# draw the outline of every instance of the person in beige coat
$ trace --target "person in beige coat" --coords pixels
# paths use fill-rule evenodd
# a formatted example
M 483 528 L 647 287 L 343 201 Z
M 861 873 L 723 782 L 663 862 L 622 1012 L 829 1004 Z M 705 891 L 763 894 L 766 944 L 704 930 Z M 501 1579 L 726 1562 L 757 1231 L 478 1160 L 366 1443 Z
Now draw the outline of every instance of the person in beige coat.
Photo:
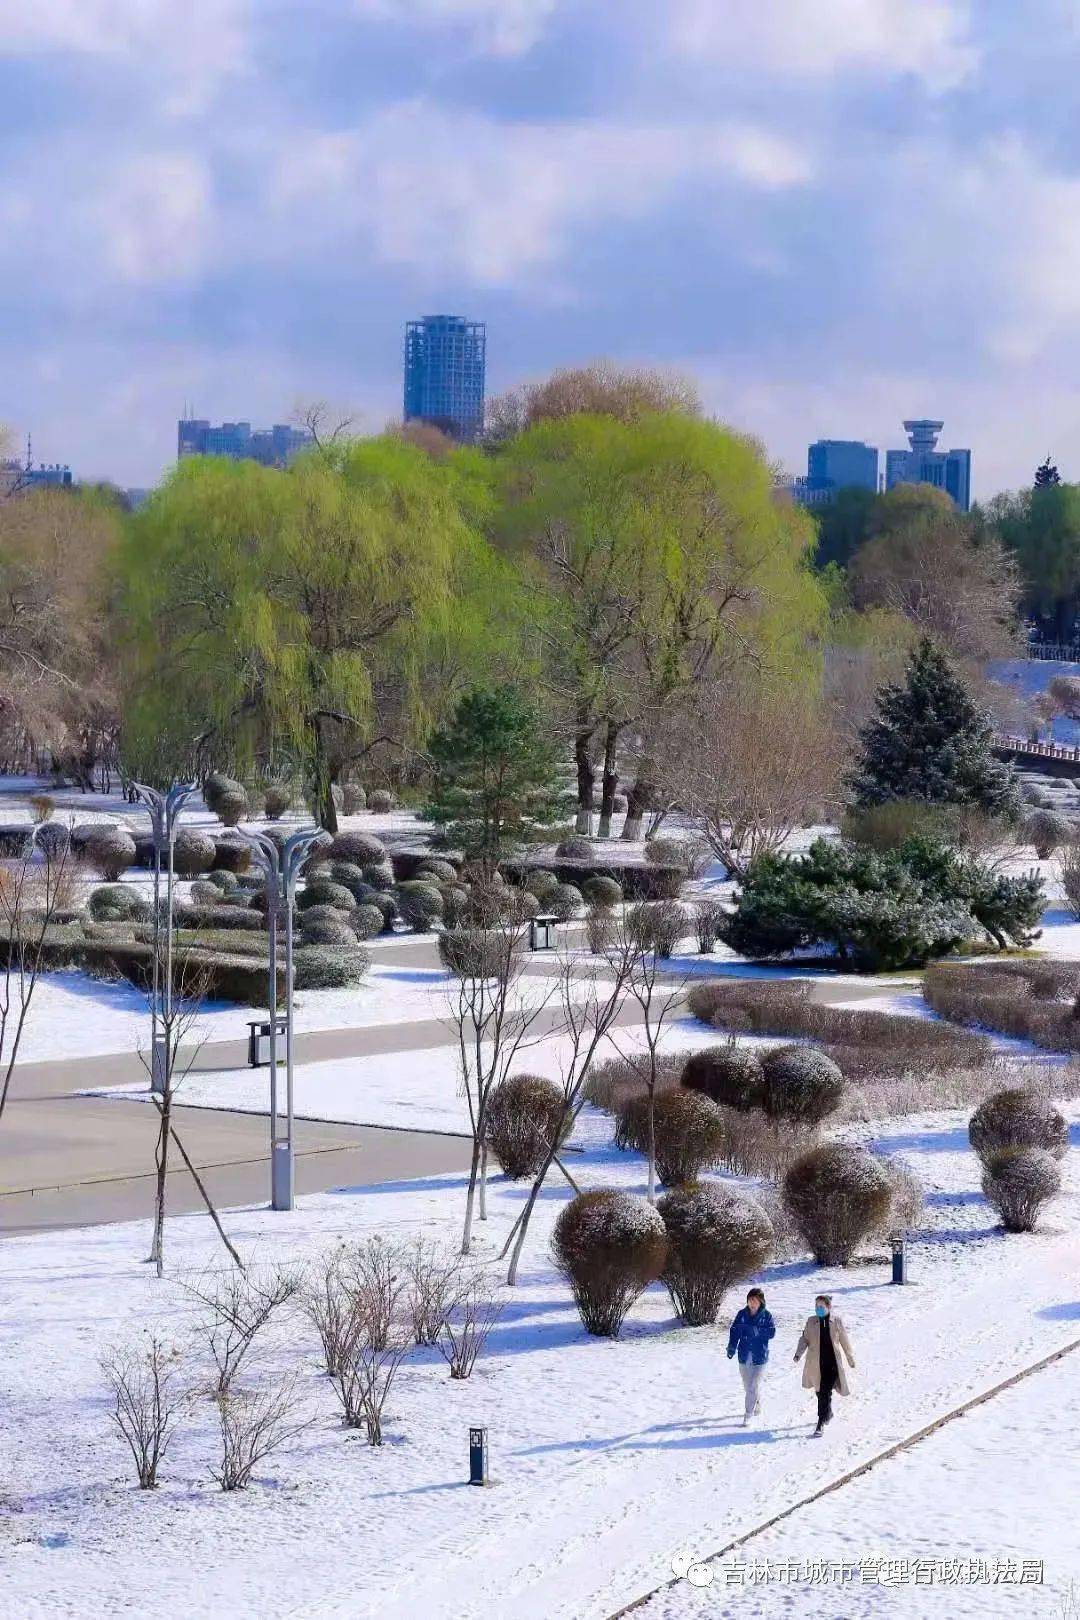
M 841 1353 L 853 1370 L 855 1362 L 849 1339 L 841 1319 L 831 1313 L 831 1296 L 818 1294 L 815 1303 L 815 1314 L 807 1319 L 794 1356 L 796 1364 L 805 1354 L 806 1360 L 802 1376 L 802 1386 L 817 1393 L 817 1425 L 814 1434 L 817 1438 L 832 1417 L 832 1393 L 835 1388 L 843 1395 L 851 1393 Z

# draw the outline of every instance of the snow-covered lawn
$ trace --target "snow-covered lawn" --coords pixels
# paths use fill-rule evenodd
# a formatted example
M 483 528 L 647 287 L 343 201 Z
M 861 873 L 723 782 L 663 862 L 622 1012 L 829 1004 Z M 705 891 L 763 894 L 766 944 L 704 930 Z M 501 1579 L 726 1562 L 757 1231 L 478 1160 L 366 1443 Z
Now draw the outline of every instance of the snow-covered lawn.
M 779 1330 L 763 1393 L 764 1418 L 747 1432 L 735 1426 L 742 1396 L 736 1371 L 723 1356 L 727 1328 L 678 1329 L 665 1291 L 654 1286 L 633 1310 L 619 1342 L 588 1340 L 546 1253 L 550 1227 L 568 1192 L 554 1182 L 539 1207 L 522 1274 L 472 1381 L 455 1384 L 434 1352 L 414 1352 L 394 1389 L 381 1452 L 341 1428 L 310 1330 L 299 1317 L 282 1324 L 253 1376 L 298 1365 L 318 1422 L 289 1453 L 267 1460 L 250 1492 L 224 1497 L 208 1477 L 215 1453 L 214 1410 L 204 1401 L 168 1456 L 156 1494 L 135 1491 L 123 1446 L 113 1434 L 96 1358 L 103 1346 L 156 1324 L 178 1343 L 193 1321 L 175 1278 L 222 1256 L 207 1220 L 190 1216 L 169 1223 L 169 1276 L 156 1283 L 143 1262 L 149 1232 L 131 1225 L 11 1240 L 2 1246 L 4 1423 L 0 1427 L 4 1611 L 25 1620 L 170 1614 L 212 1620 L 452 1620 L 598 1620 L 665 1581 L 675 1552 L 706 1554 L 1080 1333 L 1080 1205 L 1076 1170 L 1036 1236 L 1007 1238 L 994 1230 L 959 1114 L 894 1120 L 878 1141 L 916 1167 L 929 1189 L 925 1229 L 911 1247 L 911 1287 L 891 1288 L 883 1255 L 843 1271 L 820 1272 L 803 1260 L 773 1264 L 762 1277 Z M 1079 1557 L 1071 1519 L 1040 1523 L 1047 1497 L 1026 1498 L 1032 1467 L 1013 1472 L 1012 1448 L 987 1458 L 976 1489 L 957 1491 L 940 1521 L 915 1489 L 888 1497 L 890 1513 L 846 1516 L 842 1492 L 818 1508 L 815 1551 L 908 1554 L 929 1544 L 944 1557 L 973 1544 L 989 1554 L 1010 1511 L 1014 1541 L 1031 1557 L 1052 1544 L 1055 1580 Z M 403 1237 L 423 1228 L 452 1240 L 462 1215 L 463 1183 L 450 1177 L 317 1196 L 290 1215 L 251 1210 L 229 1212 L 226 1225 L 242 1250 L 278 1260 L 374 1232 Z M 831 1290 L 856 1351 L 855 1389 L 822 1442 L 808 1440 L 813 1409 L 789 1357 L 817 1289 Z M 641 1187 L 642 1163 L 596 1144 L 570 1161 L 581 1184 Z M 493 1255 L 521 1204 L 523 1189 L 497 1181 L 480 1247 Z M 467 1429 L 488 1426 L 494 1489 L 467 1487 Z M 1065 1413 L 1052 1457 L 1039 1449 L 1047 1473 L 1076 1466 L 1072 1428 Z M 819 1601 L 781 1612 L 837 1613 Z

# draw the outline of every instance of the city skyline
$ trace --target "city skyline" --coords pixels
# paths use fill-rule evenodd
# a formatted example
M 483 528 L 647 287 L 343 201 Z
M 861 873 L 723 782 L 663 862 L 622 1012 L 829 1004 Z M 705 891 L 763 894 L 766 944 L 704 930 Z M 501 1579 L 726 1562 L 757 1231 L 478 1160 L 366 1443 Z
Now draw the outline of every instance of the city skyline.
M 1080 33 L 1054 0 L 1033 0 L 1021 19 L 992 0 L 977 11 L 963 0 L 851 0 L 752 7 L 744 0 L 629 0 L 617 15 L 596 0 L 289 0 L 268 13 L 244 0 L 195 0 L 181 11 L 158 0 L 73 6 L 45 0 L 6 17 L 0 40 L 6 164 L 0 191 L 0 316 L 10 337 L 0 395 L 0 420 L 91 478 L 150 484 L 171 464 L 173 426 L 186 397 L 215 419 L 288 420 L 297 404 L 324 398 L 374 432 L 400 416 L 400 330 L 418 309 L 463 309 L 490 327 L 489 393 L 590 358 L 671 366 L 697 378 L 706 410 L 763 440 L 771 457 L 799 473 L 807 442 L 825 434 L 887 444 L 903 408 L 944 418 L 975 452 L 975 499 L 1028 482 L 1049 449 L 1067 477 L 1080 474 L 1080 397 L 1072 384 L 1080 352 L 1080 145 L 1056 116 L 1080 65 Z

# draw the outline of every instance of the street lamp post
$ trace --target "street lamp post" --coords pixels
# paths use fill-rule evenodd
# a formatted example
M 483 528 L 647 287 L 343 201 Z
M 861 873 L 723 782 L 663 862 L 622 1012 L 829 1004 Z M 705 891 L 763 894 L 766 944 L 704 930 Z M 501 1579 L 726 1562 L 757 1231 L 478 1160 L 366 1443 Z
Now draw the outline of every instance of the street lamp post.
M 152 999 L 151 1090 L 160 1095 L 165 1093 L 171 1055 L 166 1051 L 172 1025 L 173 999 L 173 938 L 174 844 L 180 813 L 199 785 L 193 783 L 175 783 L 165 792 L 141 783 L 132 784 L 136 793 L 149 809 L 154 843 L 154 943 L 152 973 Z M 161 858 L 163 845 L 167 852 L 166 941 L 164 987 L 162 987 L 159 943 L 160 921 Z
M 312 847 L 329 837 L 318 828 L 304 828 L 292 833 L 280 844 L 269 834 L 238 829 L 252 848 L 253 855 L 267 876 L 269 949 L 270 1130 L 271 1152 L 271 1207 L 276 1210 L 290 1211 L 294 1204 L 293 935 L 293 917 L 296 882 L 300 866 Z M 280 1127 L 277 1066 L 277 937 L 278 913 L 284 907 L 285 969 L 286 1102 L 283 1131 Z

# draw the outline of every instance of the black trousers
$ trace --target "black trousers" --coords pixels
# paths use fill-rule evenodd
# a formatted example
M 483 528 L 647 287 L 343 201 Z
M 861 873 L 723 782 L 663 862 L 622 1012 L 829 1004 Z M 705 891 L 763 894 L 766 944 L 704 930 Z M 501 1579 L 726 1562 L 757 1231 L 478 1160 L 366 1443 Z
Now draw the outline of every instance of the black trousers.
M 822 1374 L 817 1394 L 818 1414 L 818 1424 L 823 1425 L 830 1421 L 832 1416 L 832 1393 L 838 1382 L 837 1372 L 828 1372 Z

